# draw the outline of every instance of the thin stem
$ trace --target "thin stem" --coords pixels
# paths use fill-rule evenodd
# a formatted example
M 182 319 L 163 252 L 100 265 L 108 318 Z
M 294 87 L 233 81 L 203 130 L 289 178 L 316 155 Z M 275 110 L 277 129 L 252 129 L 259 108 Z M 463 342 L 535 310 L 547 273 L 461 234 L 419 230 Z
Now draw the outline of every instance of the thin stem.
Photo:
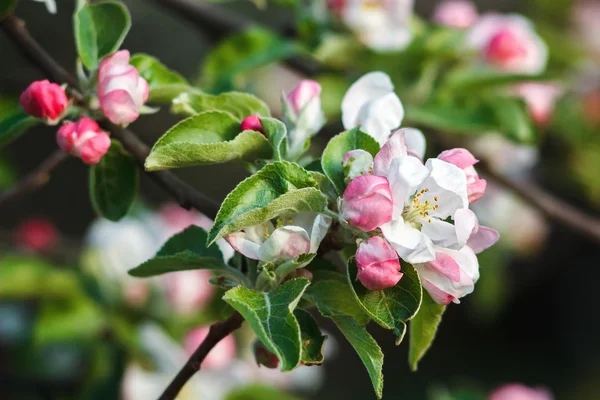
M 48 182 L 50 178 L 50 173 L 64 162 L 69 156 L 69 155 L 61 150 L 56 150 L 47 158 L 34 170 L 21 180 L 17 184 L 7 191 L 0 194 L 0 207 L 9 202 L 18 199 L 23 195 L 39 188 Z
M 161 395 L 158 400 L 171 400 L 175 399 L 183 387 L 192 376 L 201 369 L 201 364 L 213 347 L 223 339 L 240 327 L 243 321 L 242 317 L 239 313 L 235 312 L 227 321 L 217 323 L 212 325 L 207 336 Z

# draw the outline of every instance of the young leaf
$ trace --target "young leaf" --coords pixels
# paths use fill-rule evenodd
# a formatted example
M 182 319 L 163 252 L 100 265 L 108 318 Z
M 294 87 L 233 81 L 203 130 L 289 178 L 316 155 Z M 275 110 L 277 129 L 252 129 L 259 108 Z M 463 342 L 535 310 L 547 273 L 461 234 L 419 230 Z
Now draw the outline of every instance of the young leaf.
M 169 69 L 154 57 L 143 53 L 139 53 L 132 56 L 129 63 L 134 66 L 138 71 L 141 77 L 147 81 L 150 89 L 149 96 L 149 101 L 156 102 L 170 103 L 176 97 L 182 93 L 193 89 L 189 84 L 185 78 L 178 73 Z
M 0 148 L 15 140 L 29 129 L 39 124 L 42 121 L 30 116 L 20 109 L 15 111 L 11 114 L 5 117 L 4 116 L 0 122 Z
M 422 289 L 418 274 L 412 265 L 408 264 L 403 264 L 402 271 L 403 275 L 398 284 L 392 287 L 377 291 L 371 291 L 365 288 L 356 278 L 358 269 L 353 256 L 348 262 L 347 271 L 347 278 L 354 295 L 358 302 L 374 321 L 386 329 L 393 329 L 397 337 L 396 345 L 400 344 L 406 330 L 405 322 L 413 318 L 418 311 L 421 303 L 422 293 Z
M 273 159 L 276 161 L 281 161 L 286 154 L 287 138 L 287 129 L 284 123 L 275 118 L 263 117 L 260 119 L 263 130 L 269 139 L 273 147 Z
M 224 400 L 266 400 L 264 399 L 273 400 L 301 400 L 300 398 L 285 392 L 279 389 L 264 385 L 256 384 L 251 384 L 253 385 L 243 387 L 238 389 L 234 389 L 228 393 Z
M 410 325 L 409 363 L 413 371 L 416 371 L 418 363 L 425 354 L 433 342 L 438 326 L 441 320 L 446 307 L 435 302 L 428 293 L 424 292 L 420 309 L 416 316 L 411 320 Z
M 133 203 L 138 190 L 138 171 L 134 160 L 123 148 L 121 144 L 117 141 L 113 140 L 108 151 L 97 164 L 93 165 L 90 169 L 90 195 L 93 206 L 97 214 L 112 221 L 117 221 L 126 215 Z
M 301 361 L 302 351 L 301 332 L 298 322 L 292 313 L 310 281 L 304 278 L 297 278 L 287 282 L 268 293 L 259 292 L 241 286 L 230 290 L 222 298 L 243 316 L 258 337 L 268 350 L 275 354 L 281 362 L 281 370 L 288 371 L 294 369 Z
M 345 315 L 353 318 L 361 325 L 368 323 L 370 319 L 356 299 L 344 276 L 336 272 L 326 271 L 318 271 L 318 275 L 327 275 L 324 279 L 315 280 L 308 289 L 305 297 L 316 305 L 320 313 L 326 317 L 332 317 L 338 315 Z M 317 273 L 315 273 L 315 278 L 317 277 Z
M 190 226 L 183 231 L 171 237 L 163 246 L 154 257 L 135 268 L 128 271 L 129 275 L 137 277 L 150 277 L 166 273 L 186 270 L 209 269 L 233 279 L 237 282 L 244 283 L 246 278 L 239 271 L 224 264 L 222 253 L 217 246 L 205 247 L 207 234 L 205 230 L 196 226 Z
M 528 113 L 527 109 L 523 101 L 519 99 L 507 97 L 498 96 L 493 99 L 493 104 L 495 115 L 502 132 L 514 140 L 523 143 L 531 144 L 535 142 L 536 133 Z
M 310 313 L 301 309 L 295 309 L 294 314 L 299 324 L 301 332 L 302 348 L 302 359 L 301 361 L 303 365 L 321 365 L 324 359 L 323 348 L 327 336 L 321 334 L 321 331 L 317 323 L 311 315 Z
M 90 70 L 95 69 L 102 58 L 114 52 L 119 48 L 131 26 L 131 17 L 125 5 L 119 2 L 103 2 L 95 4 L 86 4 L 76 11 L 73 18 L 75 39 L 78 53 L 84 65 Z
M 198 165 L 203 165 L 228 162 L 234 160 L 254 160 L 258 158 L 269 158 L 272 152 L 272 148 L 268 140 L 261 133 L 253 131 L 245 131 L 240 133 L 240 122 L 230 114 L 226 112 L 211 111 L 202 113 L 186 119 L 174 126 L 161 137 L 154 145 L 145 163 L 146 170 L 150 171 Z
M 365 366 L 371 379 L 378 400 L 382 398 L 383 384 L 383 375 L 382 371 L 383 365 L 383 353 L 377 343 L 367 331 L 365 327 L 358 324 L 356 320 L 347 316 L 338 315 L 331 318 L 335 323 L 345 337 L 354 348 Z
M 283 214 L 293 214 L 307 211 L 320 212 L 326 207 L 327 199 L 317 188 L 317 184 L 307 171 L 298 165 L 293 163 L 281 161 L 269 164 L 259 171 L 239 184 L 225 199 L 218 213 L 213 226 L 209 234 L 209 244 L 222 237 L 246 227 L 261 224 Z
M 473 90 L 478 90 L 489 89 L 494 87 L 505 86 L 514 83 L 541 80 L 546 80 L 549 78 L 542 75 L 520 74 L 511 74 L 501 71 L 488 68 L 479 67 L 458 68 L 448 74 L 445 84 L 448 86 L 443 89 L 449 89 L 458 91 Z
M 239 123 L 248 116 L 255 114 L 265 117 L 270 117 L 270 112 L 268 107 L 263 101 L 248 93 L 238 92 L 233 91 L 216 95 L 207 94 L 199 92 L 184 92 L 173 101 L 172 111 L 177 114 L 191 116 L 207 111 L 220 111 L 227 112 L 236 118 Z
M 380 148 L 376 140 L 356 127 L 350 130 L 339 134 L 330 140 L 325 149 L 321 161 L 323 170 L 325 174 L 333 184 L 338 194 L 342 195 L 346 187 L 342 163 L 344 155 L 350 150 L 361 149 L 370 153 L 375 157 Z

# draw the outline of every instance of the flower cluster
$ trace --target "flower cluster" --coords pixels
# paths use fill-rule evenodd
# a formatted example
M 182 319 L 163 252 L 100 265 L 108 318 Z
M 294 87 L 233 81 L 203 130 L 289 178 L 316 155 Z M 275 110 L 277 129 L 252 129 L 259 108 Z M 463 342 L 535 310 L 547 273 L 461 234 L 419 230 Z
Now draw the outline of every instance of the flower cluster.
M 477 218 L 468 208 L 469 204 L 478 200 L 485 193 L 486 181 L 478 176 L 474 166 L 478 162 L 468 150 L 459 148 L 445 151 L 438 156 L 423 162 L 425 150 L 425 139 L 420 131 L 408 128 L 396 130 L 390 137 L 389 132 L 401 119 L 402 105 L 389 86 L 370 84 L 374 81 L 387 83 L 382 73 L 372 73 L 362 78 L 350 88 L 345 98 L 346 108 L 342 110 L 346 117 L 352 113 L 355 118 L 345 120 L 345 125 L 361 124 L 361 128 L 384 144 L 374 158 L 371 165 L 364 167 L 369 157 L 362 157 L 361 173 L 352 178 L 343 194 L 340 215 L 346 223 L 371 236 L 359 244 L 356 256 L 359 271 L 358 278 L 369 290 L 378 290 L 393 286 L 401 279 L 399 257 L 415 266 L 421 277 L 423 285 L 438 303 L 447 304 L 472 292 L 479 275 L 479 267 L 475 254 L 489 247 L 498 240 L 497 231 L 479 225 Z M 378 119 L 382 106 L 371 108 L 371 101 L 396 105 L 396 114 L 386 113 L 383 120 Z M 361 94 L 366 101 L 357 101 L 353 94 Z M 345 157 L 349 160 L 357 158 L 354 151 Z M 371 96 L 378 88 L 383 88 L 378 97 Z

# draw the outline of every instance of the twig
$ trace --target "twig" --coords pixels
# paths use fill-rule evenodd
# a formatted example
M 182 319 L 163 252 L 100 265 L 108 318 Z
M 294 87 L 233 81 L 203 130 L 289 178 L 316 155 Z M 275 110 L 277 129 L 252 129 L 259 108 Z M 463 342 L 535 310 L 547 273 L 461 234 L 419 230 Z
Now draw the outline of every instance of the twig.
M 57 82 L 69 84 L 69 94 L 78 99 L 82 99 L 77 80 L 56 62 L 39 44 L 29 33 L 23 21 L 11 14 L 0 22 L 0 26 L 19 47 L 27 59 L 40 68 L 48 77 Z M 182 207 L 187 209 L 194 207 L 208 216 L 214 218 L 219 208 L 219 204 L 201 193 L 195 190 L 172 173 L 167 171 L 145 172 L 156 182 L 174 197 Z M 135 157 L 139 166 L 143 169 L 144 161 L 149 153 L 149 148 L 131 131 L 117 126 L 107 121 L 101 121 L 102 126 L 111 132 L 113 136 L 120 140 L 125 148 Z
M 213 41 L 219 40 L 233 33 L 242 31 L 251 26 L 259 26 L 247 18 L 244 18 L 236 14 L 202 2 L 185 0 L 154 0 L 159 4 L 176 13 L 182 18 L 191 22 Z M 308 76 L 313 76 L 330 70 L 327 67 L 307 57 L 290 56 L 283 61 L 285 65 L 294 70 Z
M 227 336 L 240 327 L 243 321 L 242 317 L 239 313 L 235 312 L 230 318 L 223 322 L 217 323 L 212 325 L 207 336 L 161 395 L 158 400 L 174 400 L 183 387 L 187 382 L 200 368 L 202 362 L 214 346 Z
M 50 177 L 50 173 L 67 159 L 69 155 L 61 150 L 56 150 L 34 170 L 21 180 L 14 186 L 6 192 L 0 194 L 0 207 L 6 203 L 16 199 L 27 193 L 32 191 L 42 186 L 47 183 Z

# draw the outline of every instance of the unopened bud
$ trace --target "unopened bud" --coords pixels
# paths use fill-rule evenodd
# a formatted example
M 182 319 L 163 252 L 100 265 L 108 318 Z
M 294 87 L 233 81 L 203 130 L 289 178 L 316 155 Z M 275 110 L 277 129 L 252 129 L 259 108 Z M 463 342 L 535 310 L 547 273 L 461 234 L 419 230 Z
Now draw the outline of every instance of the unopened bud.
M 64 151 L 76 157 L 81 158 L 83 162 L 90 165 L 97 164 L 110 147 L 111 142 L 107 133 L 101 130 L 98 124 L 94 120 L 84 117 L 79 121 L 66 124 L 61 127 L 57 133 L 57 143 Z
M 256 362 L 260 366 L 264 366 L 271 369 L 276 369 L 279 365 L 279 361 L 278 357 L 265 347 L 261 341 L 257 339 L 253 344 L 253 350 Z
M 403 275 L 400 271 L 400 262 L 397 254 L 383 238 L 376 236 L 372 236 L 366 241 L 361 242 L 356 253 L 356 262 L 358 269 L 357 279 L 369 290 L 382 290 L 386 288 L 395 286 Z
M 56 125 L 68 109 L 69 103 L 67 96 L 62 87 L 55 83 L 51 83 L 47 80 L 40 80 L 32 83 L 20 96 L 20 104 L 26 113 L 34 117 L 42 119 L 49 125 Z
M 241 130 L 243 131 L 247 130 L 251 130 L 260 132 L 264 134 L 263 128 L 258 114 L 254 114 L 247 117 L 241 122 Z

